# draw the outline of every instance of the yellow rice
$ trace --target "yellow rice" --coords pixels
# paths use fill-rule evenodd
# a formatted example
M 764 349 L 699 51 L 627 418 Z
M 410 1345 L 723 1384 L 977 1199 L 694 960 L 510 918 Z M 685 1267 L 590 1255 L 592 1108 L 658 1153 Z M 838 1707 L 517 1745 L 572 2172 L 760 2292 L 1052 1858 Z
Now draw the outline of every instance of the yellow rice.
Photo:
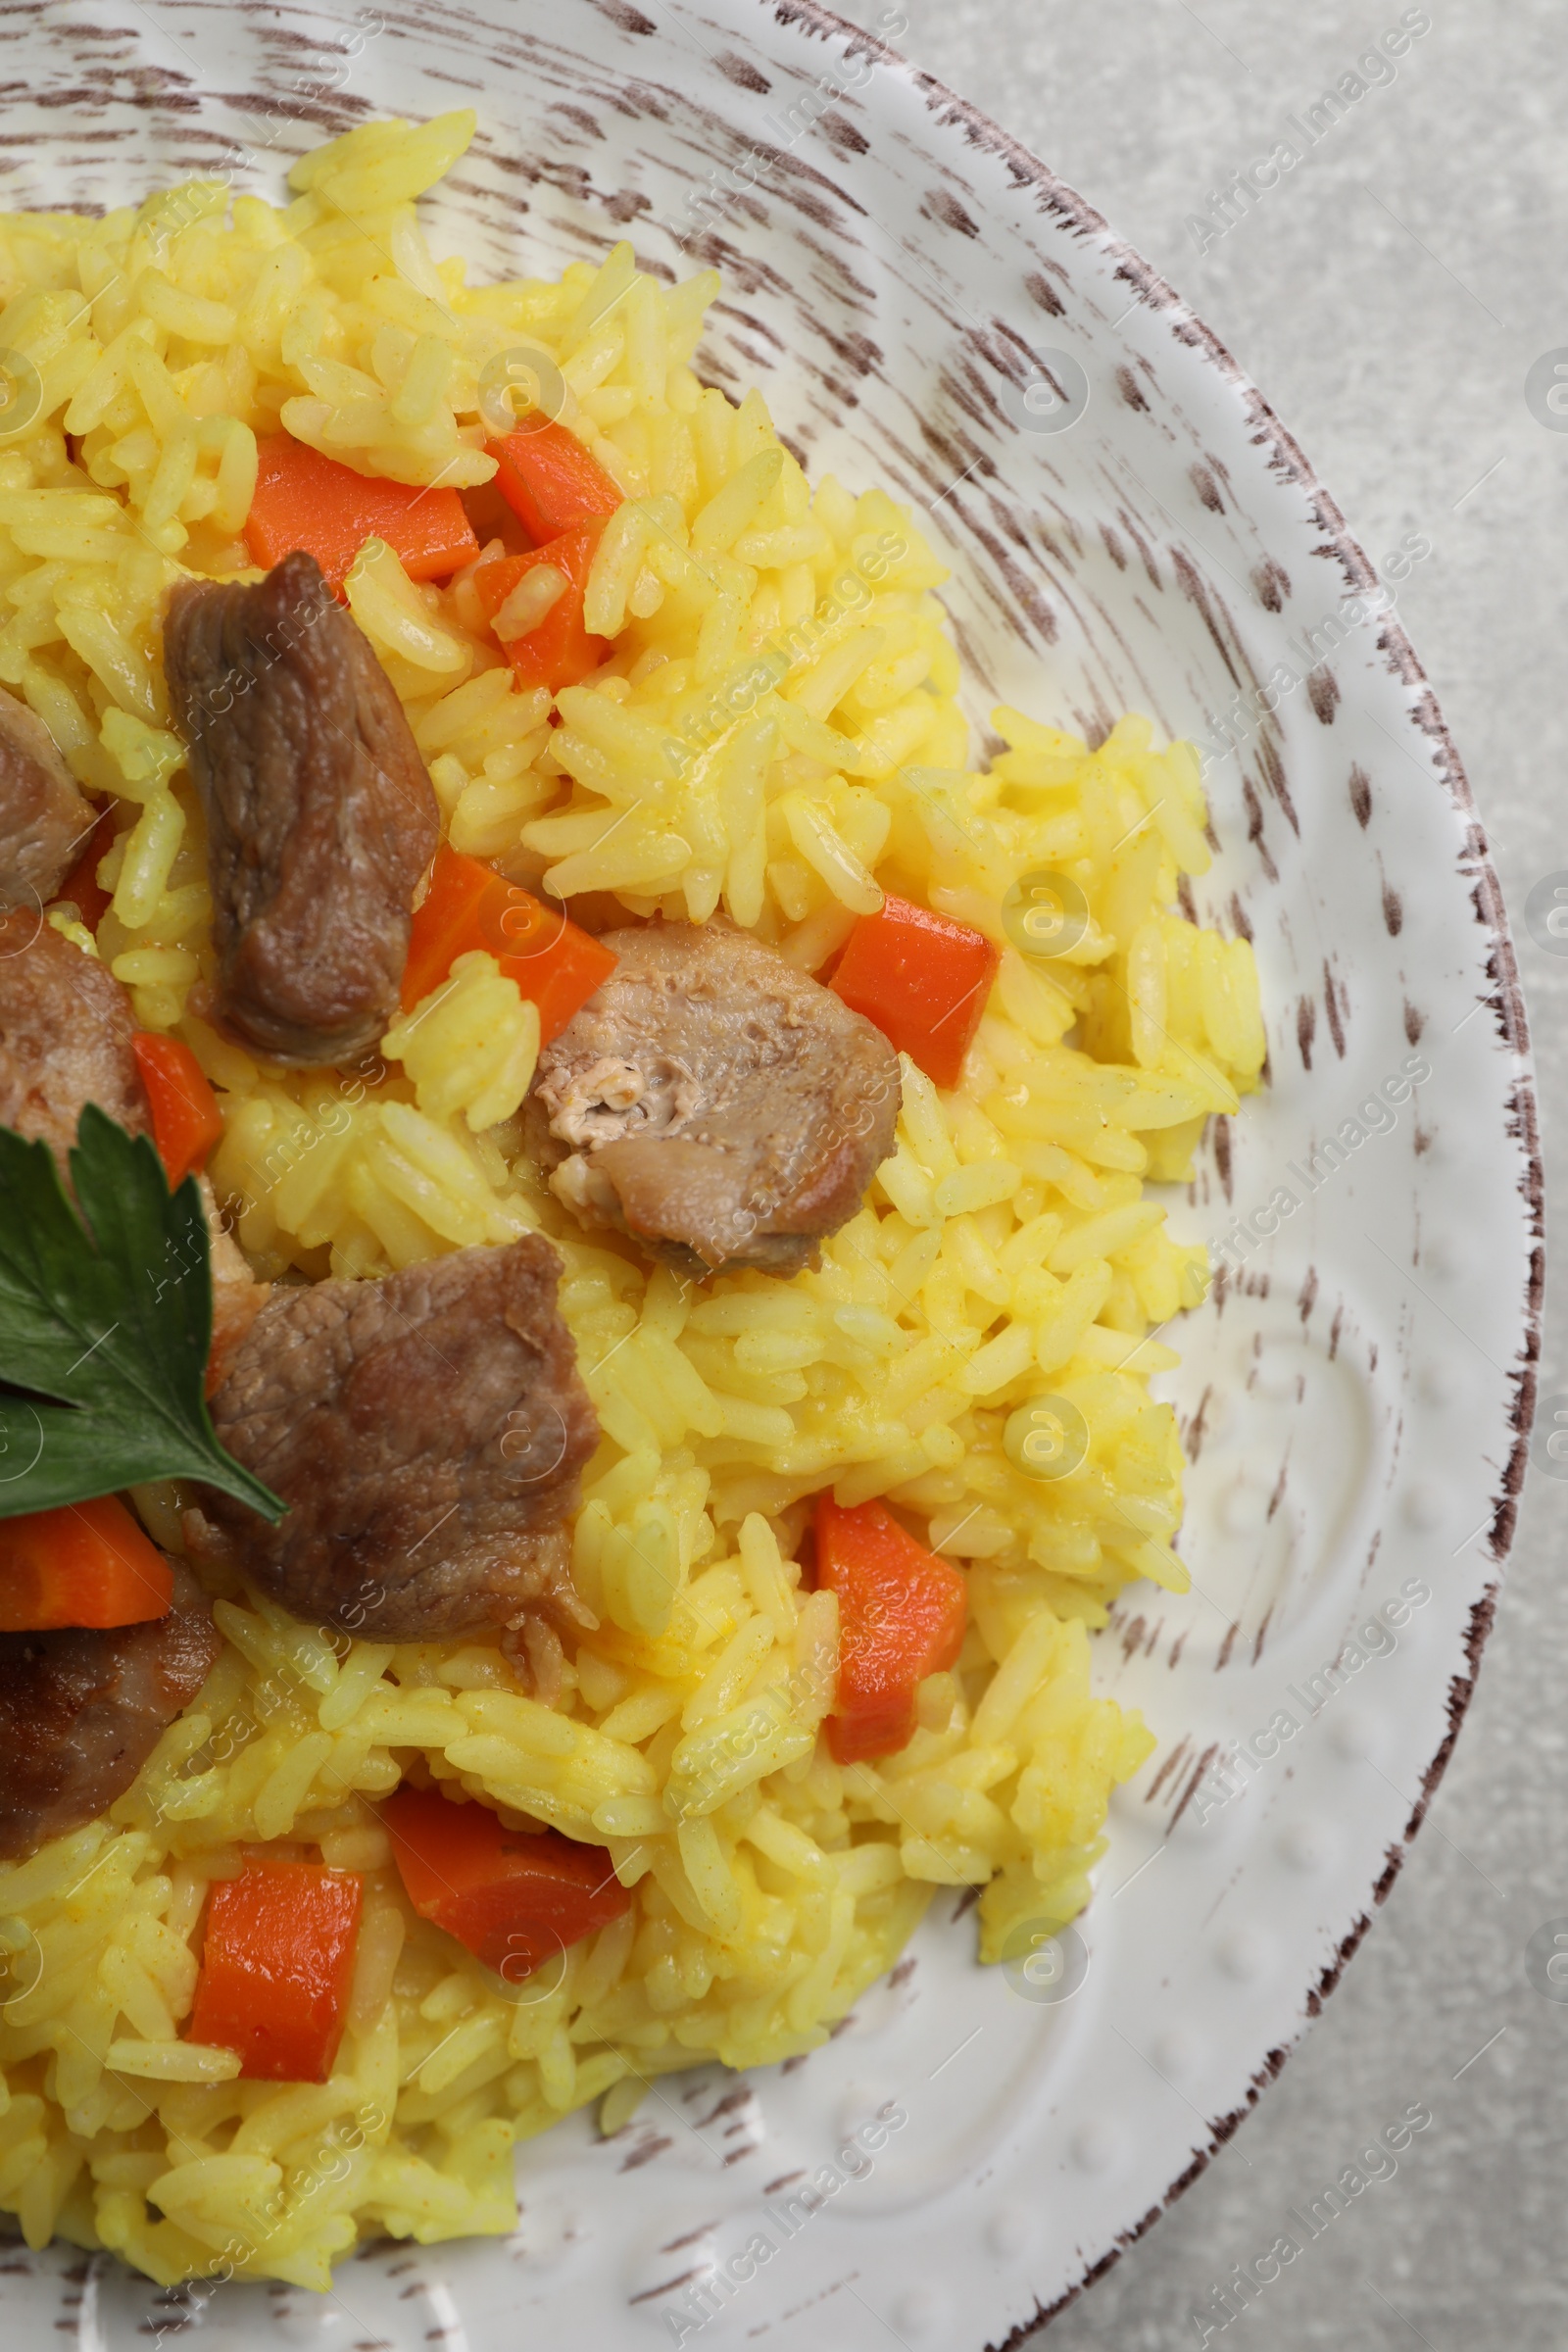
M 812 2049 L 898 1953 L 936 1886 L 980 1886 L 981 1955 L 1071 1918 L 1087 1899 L 1109 1791 L 1152 1748 L 1142 1721 L 1092 1695 L 1090 1632 L 1131 1579 L 1180 1586 L 1181 1462 L 1172 1413 L 1147 1387 L 1177 1358 L 1152 1332 L 1203 1295 L 1203 1253 L 1173 1243 L 1143 1180 L 1184 1178 L 1202 1123 L 1255 1084 L 1265 1051 L 1250 952 L 1172 913 L 1179 878 L 1207 866 L 1196 756 L 1130 716 L 1097 750 L 1014 710 L 993 714 L 1007 751 L 975 770 L 933 552 L 890 497 L 804 478 L 755 390 L 736 407 L 691 369 L 714 273 L 666 289 L 617 245 L 600 269 L 470 289 L 462 259 L 433 260 L 414 208 L 472 135 L 465 114 L 359 128 L 296 166 L 285 210 L 198 181 L 109 216 L 0 218 L 0 349 L 37 413 L 0 438 L 0 678 L 38 711 L 85 785 L 118 796 L 120 831 L 99 871 L 114 900 L 95 935 L 56 918 L 131 988 L 138 1021 L 188 1040 L 219 1089 L 226 1127 L 212 1172 L 258 1272 L 368 1277 L 450 1249 L 543 1230 L 564 1260 L 562 1301 L 605 1433 L 575 1527 L 575 1575 L 601 1627 L 574 1648 L 556 1706 L 525 1696 L 491 1643 L 395 1647 L 322 1637 L 234 1585 L 216 1603 L 226 1645 L 210 1681 L 111 1817 L 0 1870 L 0 2197 L 28 2239 L 112 2247 L 158 2280 L 234 2273 L 325 2286 L 332 2262 L 368 2234 L 433 2239 L 513 2228 L 512 2144 L 590 2100 L 617 2130 L 653 2076 L 713 2057 L 742 2068 Z M 213 964 L 201 821 L 170 719 L 160 650 L 161 600 L 181 574 L 242 575 L 258 436 L 278 426 L 368 473 L 463 487 L 490 474 L 481 407 L 523 351 L 560 368 L 562 414 L 627 494 L 594 564 L 587 618 L 614 647 L 599 675 L 556 700 L 514 687 L 466 579 L 421 588 L 373 541 L 350 580 L 351 604 L 406 705 L 456 846 L 558 893 L 612 892 L 632 914 L 728 915 L 814 971 L 890 888 L 987 931 L 1004 959 L 958 1092 L 943 1095 L 907 1063 L 898 1148 L 859 1213 L 795 1281 L 742 1273 L 694 1289 L 566 1217 L 522 1152 L 516 1113 L 538 1054 L 537 1016 L 488 957 L 475 955 L 357 1071 L 293 1074 L 252 1060 L 186 1008 Z M 205 1889 L 260 1839 L 368 1875 L 350 2031 L 326 2086 L 238 2082 L 232 2054 L 186 2043 Z M 372 1806 L 409 1771 L 609 1847 L 634 1909 L 522 1986 L 506 1985 L 409 1910 Z M 968 1572 L 971 1626 L 957 1669 L 923 1685 L 914 1740 L 882 1763 L 840 1769 L 817 1735 L 836 1668 L 835 1601 L 801 1590 L 803 1499 L 829 1486 L 846 1504 L 886 1495 Z M 1069 876 L 1093 919 L 1054 963 L 1020 957 L 1001 912 L 1010 886 L 1043 868 Z M 1047 1393 L 1082 1414 L 1090 1450 L 1072 1477 L 1028 1476 L 1004 1440 L 1010 1414 Z M 138 1495 L 153 1534 L 177 1547 L 179 1493 Z

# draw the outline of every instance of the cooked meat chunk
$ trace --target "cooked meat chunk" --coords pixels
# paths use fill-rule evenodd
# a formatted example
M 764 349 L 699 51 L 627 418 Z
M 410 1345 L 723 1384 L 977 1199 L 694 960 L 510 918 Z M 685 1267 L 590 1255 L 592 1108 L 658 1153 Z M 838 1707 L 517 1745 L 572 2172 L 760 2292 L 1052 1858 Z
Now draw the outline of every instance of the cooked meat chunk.
M 183 582 L 171 597 L 164 651 L 172 698 L 207 818 L 220 1016 L 244 1041 L 274 1060 L 301 1065 L 332 1064 L 376 1041 L 395 1013 L 409 941 L 414 889 L 437 847 L 439 824 L 435 795 L 395 691 L 356 622 L 334 601 L 313 557 L 295 552 L 255 586 Z
M 0 1746 L 8 1759 L 0 1784 L 0 1858 L 15 1859 L 99 1816 L 129 1787 L 165 1729 L 200 1690 L 220 1649 L 220 1638 L 194 1579 L 176 1563 L 173 1609 L 163 1619 L 112 1630 L 67 1630 L 0 1635 Z
M 602 943 L 619 956 L 616 969 L 540 1057 L 527 1112 L 529 1136 L 556 1192 L 583 1223 L 617 1226 L 678 1269 L 698 1276 L 742 1265 L 788 1276 L 811 1259 L 817 1243 L 856 1213 L 874 1171 L 892 1150 L 901 1093 L 897 1056 L 878 1029 L 766 947 L 728 927 L 676 922 L 608 933 Z
M 131 1134 L 150 1132 L 149 1104 L 131 1048 L 135 1025 L 127 993 L 100 961 L 77 949 L 29 909 L 16 909 L 0 919 L 0 1122 L 30 1138 L 40 1136 L 52 1146 L 63 1176 L 69 1178 L 68 1155 L 84 1102 L 95 1102 Z M 212 1387 L 267 1296 L 225 1227 L 208 1177 L 199 1180 L 210 1236 L 213 1301 L 213 1337 L 208 1378 Z
M 78 949 L 43 920 L 35 908 L 22 907 L 0 917 L 0 1122 L 30 1138 L 42 1137 L 53 1149 L 64 1175 L 83 1104 L 93 1101 L 132 1134 L 149 1130 L 148 1103 L 130 1045 L 135 1026 L 127 993 L 100 961 Z
M 431 1640 L 524 1623 L 531 1608 L 569 1624 L 585 1622 L 570 1583 L 564 1518 L 576 1502 L 579 1470 L 597 1444 L 597 1424 L 555 1296 L 561 1263 L 547 1244 L 530 1234 L 501 1248 L 473 1248 L 374 1280 L 323 1280 L 308 1288 L 275 1288 L 233 1351 L 210 1408 L 220 1442 L 292 1506 L 275 1530 L 245 1506 L 210 1491 L 185 1522 L 193 1557 L 227 1560 L 297 1616 L 382 1641 Z
M 26 906 L 35 910 L 56 892 L 95 821 L 95 809 L 79 791 L 46 727 L 25 704 L 0 688 L 0 909 Z

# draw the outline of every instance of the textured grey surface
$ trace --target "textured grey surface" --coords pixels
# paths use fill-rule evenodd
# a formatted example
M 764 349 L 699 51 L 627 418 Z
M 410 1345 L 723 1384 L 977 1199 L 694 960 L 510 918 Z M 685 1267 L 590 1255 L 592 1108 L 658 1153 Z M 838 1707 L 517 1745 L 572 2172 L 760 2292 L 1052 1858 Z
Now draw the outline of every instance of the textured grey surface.
M 1423 15 L 1388 1 L 1204 0 L 1200 17 L 1177 0 L 906 0 L 897 47 L 991 114 L 1084 194 L 1203 315 L 1296 434 L 1374 558 L 1413 530 L 1433 540 L 1399 606 L 1464 757 L 1508 900 L 1531 1012 L 1547 1161 L 1548 1230 L 1566 1184 L 1568 962 L 1533 941 L 1523 919 L 1531 887 L 1568 864 L 1568 738 L 1560 697 L 1568 431 L 1547 430 L 1525 404 L 1531 364 L 1568 341 L 1562 240 L 1568 206 L 1568 53 L 1551 0 L 1434 0 L 1430 29 L 1272 191 L 1201 253 L 1189 220 L 1218 184 L 1285 137 L 1283 118 L 1318 98 L 1385 32 Z M 1414 1853 L 1334 1997 L 1259 2109 L 1171 2213 L 1049 2331 L 1050 2352 L 1198 2345 L 1212 2292 L 1236 2264 L 1253 2264 L 1369 2138 L 1417 2101 L 1433 2112 L 1390 2178 L 1371 2181 L 1225 2332 L 1278 2352 L 1329 2345 L 1558 2352 L 1568 2330 L 1561 2219 L 1568 2155 L 1568 2006 L 1531 1988 L 1524 1948 L 1539 1925 L 1568 1913 L 1563 1700 L 1568 1623 L 1560 1589 L 1568 1486 L 1534 1469 L 1476 1702 Z M 1549 1282 L 1542 1396 L 1568 1391 L 1568 1324 L 1561 1283 Z M 868 27 L 888 21 L 878 0 L 844 11 Z

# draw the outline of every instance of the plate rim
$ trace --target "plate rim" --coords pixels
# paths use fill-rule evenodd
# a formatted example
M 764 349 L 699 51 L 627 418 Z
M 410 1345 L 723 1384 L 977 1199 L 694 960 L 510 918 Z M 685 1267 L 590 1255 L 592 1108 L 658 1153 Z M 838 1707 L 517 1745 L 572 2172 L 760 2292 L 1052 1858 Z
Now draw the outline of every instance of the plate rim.
M 1468 775 L 1430 680 L 1401 622 L 1392 612 L 1382 617 L 1376 648 L 1387 671 L 1416 693 L 1405 711 L 1438 762 L 1437 778 L 1469 827 L 1472 917 L 1487 941 L 1491 993 L 1481 1000 L 1498 1018 L 1496 1049 L 1514 1059 L 1505 1129 L 1520 1151 L 1528 1245 L 1521 1361 L 1509 1368 L 1511 1445 L 1503 1475 L 1492 1497 L 1490 1577 L 1471 1606 L 1463 1654 L 1469 1671 L 1450 1679 L 1445 1735 L 1421 1773 L 1416 1802 L 1359 1914 L 1307 1984 L 1302 2023 L 1287 2042 L 1271 2049 L 1250 2079 L 1246 2101 L 1206 2124 L 1210 2138 L 1135 2225 L 1123 2230 L 1072 2285 L 984 2352 L 1014 2352 L 1102 2278 L 1195 2182 L 1252 2112 L 1339 1984 L 1397 1879 L 1449 1762 L 1473 1697 L 1515 1534 L 1529 1452 L 1540 1364 L 1544 1278 L 1544 1172 L 1528 1017 L 1508 914 Z M 816 0 L 747 0 L 785 27 L 849 41 L 908 77 L 938 117 L 937 131 L 957 127 L 970 143 L 1005 164 L 1020 190 L 1033 190 L 1050 212 L 1098 245 L 1144 306 L 1160 315 L 1242 400 L 1254 438 L 1265 441 L 1276 468 L 1308 502 L 1352 593 L 1369 589 L 1378 575 L 1339 506 L 1295 437 L 1225 343 L 1156 269 L 1083 197 L 1014 134 L 876 33 L 862 29 Z

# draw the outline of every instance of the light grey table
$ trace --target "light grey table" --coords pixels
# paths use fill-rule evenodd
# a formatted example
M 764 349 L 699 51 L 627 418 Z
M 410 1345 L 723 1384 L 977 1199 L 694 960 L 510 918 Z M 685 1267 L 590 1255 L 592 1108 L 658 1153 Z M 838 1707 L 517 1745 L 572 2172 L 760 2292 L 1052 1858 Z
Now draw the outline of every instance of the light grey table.
M 1568 962 L 1530 939 L 1522 918 L 1532 885 L 1568 864 L 1568 733 L 1561 636 L 1568 613 L 1568 430 L 1548 429 L 1526 404 L 1526 377 L 1538 357 L 1568 345 L 1568 19 L 1559 0 L 1438 0 L 1392 80 L 1370 88 L 1294 172 L 1222 236 L 1192 226 L 1215 188 L 1285 135 L 1282 122 L 1338 80 L 1384 31 L 1428 16 L 1389 0 L 904 0 L 903 52 L 990 113 L 1098 207 L 1207 319 L 1299 439 L 1364 544 L 1380 550 L 1413 529 L 1433 540 L 1399 606 L 1464 758 L 1508 900 L 1531 1014 L 1547 1161 L 1548 1225 L 1568 1193 Z M 1286 2226 L 1286 2209 L 1312 2195 L 1413 2100 L 1432 2108 L 1433 2126 L 1226 2332 L 1271 2352 L 1429 2345 L 1433 2352 L 1560 2352 L 1568 2337 L 1568 2005 L 1542 1998 L 1526 1980 L 1525 1945 L 1540 1924 L 1568 1912 L 1568 1603 L 1563 1594 L 1568 1485 L 1534 1468 L 1478 1694 L 1440 1793 L 1396 1888 L 1332 2000 L 1255 2114 L 1173 2211 L 1050 2329 L 1050 2352 L 1199 2345 L 1194 2317 L 1235 2263 L 1254 2263 Z M 1549 1282 L 1542 1395 L 1568 1392 L 1568 1294 Z M 873 27 L 883 0 L 856 0 L 844 13 Z

